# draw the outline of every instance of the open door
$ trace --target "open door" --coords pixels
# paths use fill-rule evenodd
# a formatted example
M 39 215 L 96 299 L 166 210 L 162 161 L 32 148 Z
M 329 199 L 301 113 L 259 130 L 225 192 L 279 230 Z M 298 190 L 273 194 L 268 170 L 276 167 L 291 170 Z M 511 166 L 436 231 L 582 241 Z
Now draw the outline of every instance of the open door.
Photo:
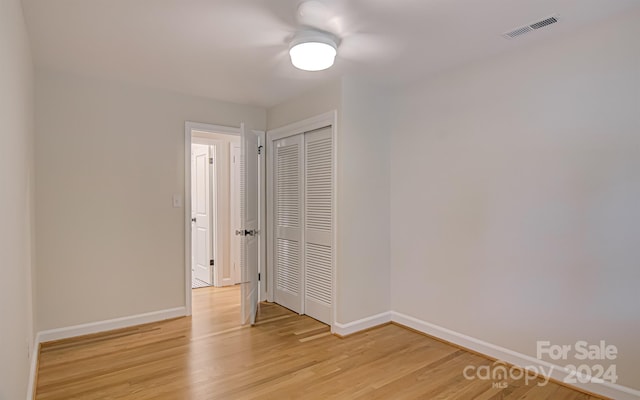
M 255 324 L 258 302 L 258 276 L 259 250 L 259 187 L 260 183 L 259 172 L 259 156 L 258 148 L 260 144 L 258 134 L 251 130 L 243 123 L 241 127 L 241 136 L 240 193 L 241 215 L 242 228 L 235 233 L 242 237 L 241 244 L 241 280 L 242 324 Z
M 209 285 L 213 285 L 212 272 L 212 254 L 210 220 L 211 215 L 210 192 L 210 149 L 208 145 L 192 144 L 192 220 L 192 269 L 193 277 Z

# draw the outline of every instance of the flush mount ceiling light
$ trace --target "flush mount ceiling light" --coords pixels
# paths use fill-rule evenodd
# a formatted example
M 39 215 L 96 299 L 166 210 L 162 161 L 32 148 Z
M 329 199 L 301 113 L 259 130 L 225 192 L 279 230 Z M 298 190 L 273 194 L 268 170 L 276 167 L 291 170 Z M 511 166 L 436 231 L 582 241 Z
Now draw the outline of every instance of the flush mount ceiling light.
M 338 41 L 334 36 L 326 32 L 309 30 L 298 33 L 290 43 L 290 55 L 292 64 L 299 69 L 307 71 L 320 71 L 330 68 L 334 63 L 335 57 L 337 53 Z

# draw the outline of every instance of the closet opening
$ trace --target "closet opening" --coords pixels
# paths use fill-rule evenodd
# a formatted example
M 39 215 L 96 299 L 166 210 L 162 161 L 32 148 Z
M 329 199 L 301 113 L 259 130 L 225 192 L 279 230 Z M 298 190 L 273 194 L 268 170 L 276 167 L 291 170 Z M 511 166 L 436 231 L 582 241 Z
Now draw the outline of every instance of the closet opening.
M 268 162 L 268 177 L 267 194 L 268 204 L 267 245 L 269 257 L 269 286 L 268 299 L 300 314 L 304 314 L 330 325 L 335 325 L 336 261 L 336 155 L 335 123 L 336 113 L 332 112 L 309 120 L 268 132 Z

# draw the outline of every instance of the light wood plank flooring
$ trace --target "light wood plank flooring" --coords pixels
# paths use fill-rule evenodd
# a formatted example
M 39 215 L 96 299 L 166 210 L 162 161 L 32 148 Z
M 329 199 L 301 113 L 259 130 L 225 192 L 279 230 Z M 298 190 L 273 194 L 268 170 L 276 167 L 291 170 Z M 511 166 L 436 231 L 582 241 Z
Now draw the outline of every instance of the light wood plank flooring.
M 532 382 L 526 387 L 523 380 L 509 381 L 506 389 L 493 388 L 491 381 L 465 380 L 461 372 L 466 365 L 490 365 L 489 360 L 395 325 L 387 325 L 342 339 L 331 335 L 328 327 L 306 316 L 299 316 L 277 305 L 261 303 L 257 327 L 239 327 L 239 288 L 227 288 L 203 288 L 194 290 L 193 316 L 95 335 L 44 344 L 41 349 L 37 389 L 37 399 L 270 399 L 478 399 L 485 400 L 508 399 L 539 399 L 590 400 L 595 398 L 552 383 L 541 387 Z

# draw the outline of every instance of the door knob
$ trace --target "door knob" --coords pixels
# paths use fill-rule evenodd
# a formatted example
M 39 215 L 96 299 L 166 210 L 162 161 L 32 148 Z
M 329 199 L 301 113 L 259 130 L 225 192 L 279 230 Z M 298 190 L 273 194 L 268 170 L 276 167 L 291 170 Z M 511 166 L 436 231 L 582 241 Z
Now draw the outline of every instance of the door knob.
M 194 223 L 196 222 L 196 217 L 192 217 L 194 218 L 191 218 L 191 222 Z

